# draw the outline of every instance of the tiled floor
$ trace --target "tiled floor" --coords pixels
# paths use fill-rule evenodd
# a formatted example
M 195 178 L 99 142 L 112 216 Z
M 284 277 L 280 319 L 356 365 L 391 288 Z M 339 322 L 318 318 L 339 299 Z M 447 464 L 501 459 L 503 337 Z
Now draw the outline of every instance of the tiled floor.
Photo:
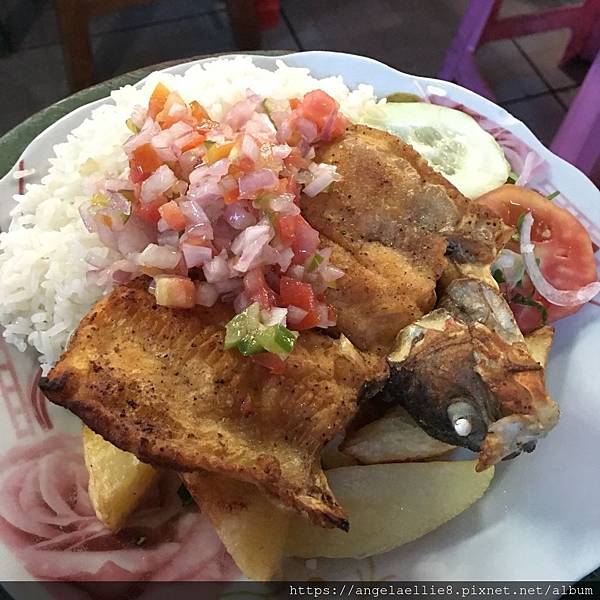
M 282 14 L 277 28 L 263 33 L 263 47 L 269 49 L 330 49 L 372 56 L 404 71 L 433 76 L 440 67 L 446 50 L 460 22 L 467 0 L 319 0 L 281 0 Z M 223 3 L 216 0 L 161 0 L 149 5 L 135 7 L 94 20 L 91 28 L 97 80 L 102 80 L 138 67 L 191 55 L 232 50 L 236 48 Z M 575 65 L 568 74 L 556 67 L 569 35 L 565 30 L 509 41 L 493 42 L 478 52 L 478 64 L 500 102 L 530 126 L 544 142 L 549 143 L 584 75 L 586 68 Z M 0 135 L 34 112 L 69 94 L 52 0 L 3 0 L 0 4 L 0 22 L 9 39 L 10 51 L 0 39 L 0 78 L 4 90 L 0 96 Z M 503 13 L 510 14 L 561 4 L 565 0 L 504 0 Z

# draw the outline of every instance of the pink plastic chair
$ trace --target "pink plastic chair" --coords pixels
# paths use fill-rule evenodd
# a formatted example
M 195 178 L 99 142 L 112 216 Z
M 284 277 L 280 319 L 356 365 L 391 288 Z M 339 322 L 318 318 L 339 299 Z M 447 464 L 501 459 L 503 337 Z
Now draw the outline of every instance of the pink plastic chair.
M 581 4 L 568 6 L 532 13 L 499 18 L 502 0 L 471 0 L 457 33 L 446 55 L 439 77 L 447 80 L 454 81 L 494 100 L 493 93 L 479 72 L 474 57 L 477 48 L 487 42 L 564 28 L 568 28 L 573 32 L 561 61 L 561 65 L 580 55 L 594 61 L 552 144 L 552 150 L 589 175 L 600 156 L 600 59 L 598 53 L 600 46 L 600 0 L 586 0 Z

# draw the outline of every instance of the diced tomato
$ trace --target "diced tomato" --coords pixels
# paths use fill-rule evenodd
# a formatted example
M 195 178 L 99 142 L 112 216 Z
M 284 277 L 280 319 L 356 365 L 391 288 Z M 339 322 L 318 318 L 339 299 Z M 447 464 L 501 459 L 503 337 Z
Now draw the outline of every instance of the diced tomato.
M 289 179 L 287 188 L 287 192 L 293 194 L 295 197 L 295 199 L 298 199 L 300 194 L 300 185 L 299 183 L 293 175 Z
M 272 374 L 282 374 L 285 369 L 285 361 L 275 354 L 268 352 L 262 352 L 249 357 L 250 360 L 263 367 L 268 369 Z
M 301 102 L 298 98 L 293 98 L 289 100 L 289 104 L 291 109 L 294 110 L 300 106 Z
M 345 130 L 348 125 L 347 119 L 342 115 L 338 113 L 335 118 L 328 136 L 323 137 L 324 141 L 329 141 L 333 140 L 343 134 Z
M 290 246 L 295 242 L 295 234 L 296 222 L 298 218 L 296 215 L 285 215 L 276 220 L 276 228 L 277 234 L 280 239 L 285 245 Z
M 289 155 L 283 161 L 286 166 L 290 166 L 294 167 L 298 169 L 305 169 L 309 166 L 309 161 L 303 157 L 300 151 L 297 147 L 294 147 Z M 298 139 L 296 143 L 300 140 Z
M 315 123 L 319 134 L 324 140 L 329 141 L 341 135 L 347 126 L 347 122 L 344 116 L 339 113 L 339 105 L 336 100 L 321 90 L 313 90 L 305 95 L 300 106 L 298 108 L 298 113 Z
M 155 279 L 156 283 L 155 296 L 157 305 L 176 308 L 192 308 L 195 304 L 196 289 L 192 280 L 186 277 L 168 276 L 170 277 L 158 277 Z
M 236 144 L 232 142 L 219 145 L 214 144 L 209 148 L 204 157 L 203 162 L 206 164 L 211 164 L 223 158 L 227 158 L 235 145 Z
M 244 278 L 244 287 L 246 293 L 252 302 L 259 302 L 262 309 L 268 309 L 275 305 L 277 301 L 277 297 L 275 293 L 268 285 L 265 279 L 263 270 L 260 268 L 255 268 L 247 273 Z
M 161 196 L 151 202 L 142 204 L 141 202 L 135 203 L 133 210 L 133 214 L 145 222 L 155 227 L 161 217 L 159 209 L 165 203 L 165 199 Z
M 189 140 L 181 147 L 181 151 L 185 152 L 197 147 L 204 143 L 205 139 L 206 139 L 206 135 L 198 132 L 192 132 L 186 136 L 186 140 L 189 136 Z
M 307 312 L 307 314 L 301 322 L 293 328 L 297 330 L 309 329 L 315 327 L 319 322 L 319 316 L 316 310 L 317 302 L 313 288 L 310 284 L 301 282 L 292 278 L 283 276 L 280 283 L 280 293 L 281 303 L 285 306 L 293 305 Z
M 133 183 L 138 183 L 148 178 L 157 168 L 163 164 L 155 149 L 149 142 L 135 148 L 129 161 L 130 169 L 130 178 Z
M 156 116 L 156 121 L 160 124 L 162 129 L 167 129 L 177 122 L 181 121 L 185 121 L 191 124 L 191 111 L 179 93 L 175 92 L 171 92 L 168 96 L 161 111 Z M 176 105 L 178 105 L 176 110 L 171 114 L 171 108 Z
M 159 212 L 164 221 L 166 222 L 169 228 L 175 231 L 181 231 L 185 229 L 186 225 L 186 220 L 183 213 L 175 201 L 170 201 L 158 207 Z
M 239 196 L 239 190 L 238 188 L 234 188 L 225 192 L 224 197 L 224 203 L 227 205 L 234 203 L 238 198 Z
M 150 98 L 149 103 L 148 110 L 148 114 L 151 118 L 155 119 L 158 114 L 162 111 L 169 96 L 170 91 L 163 83 L 158 83 L 153 92 Z
M 295 229 L 295 238 L 292 244 L 292 249 L 294 252 L 294 264 L 303 264 L 308 257 L 314 254 L 320 244 L 319 232 L 312 227 L 301 215 L 297 215 Z
M 189 106 L 191 111 L 192 117 L 199 122 L 205 121 L 210 119 L 209 115 L 201 104 L 196 101 L 192 101 Z

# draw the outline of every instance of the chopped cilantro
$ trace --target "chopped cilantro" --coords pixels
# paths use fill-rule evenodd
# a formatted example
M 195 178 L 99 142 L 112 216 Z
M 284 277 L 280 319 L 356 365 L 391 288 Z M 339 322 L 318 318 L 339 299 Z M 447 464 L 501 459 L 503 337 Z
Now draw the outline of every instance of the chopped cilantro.
M 515 231 L 512 236 L 512 240 L 518 242 L 520 239 L 520 233 L 526 213 L 522 213 L 518 218 Z
M 557 190 L 549 194 L 545 197 L 550 201 L 554 200 L 554 199 L 561 193 Z

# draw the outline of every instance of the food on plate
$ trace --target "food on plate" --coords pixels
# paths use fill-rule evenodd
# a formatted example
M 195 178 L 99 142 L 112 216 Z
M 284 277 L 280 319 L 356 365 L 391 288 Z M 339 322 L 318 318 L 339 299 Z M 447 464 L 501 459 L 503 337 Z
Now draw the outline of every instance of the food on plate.
M 247 578 L 261 581 L 270 580 L 278 574 L 284 554 L 291 513 L 274 504 L 254 485 L 214 473 L 204 472 L 196 472 L 181 475 L 186 487 L 204 514 L 210 519 L 227 550 Z
M 0 235 L 0 276 L 5 294 L 0 312 L 5 338 L 22 349 L 30 343 L 41 353 L 43 393 L 82 418 L 91 498 L 99 518 L 116 531 L 164 469 L 181 478 L 243 572 L 253 580 L 276 577 L 284 551 L 301 556 L 368 556 L 417 538 L 458 514 L 484 493 L 498 461 L 531 449 L 556 424 L 559 409 L 544 389 L 544 367 L 552 337 L 538 313 L 558 318 L 592 297 L 598 287 L 588 234 L 546 199 L 518 186 L 502 186 L 510 174 L 504 151 L 521 183 L 542 172 L 542 160 L 522 153 L 514 140 L 500 149 L 481 117 L 417 102 L 402 106 L 378 101 L 369 85 L 350 91 L 339 78 L 313 79 L 307 71 L 280 64 L 274 72 L 255 67 L 247 57 L 192 66 L 183 76 L 156 74 L 138 88 L 123 88 L 57 148 L 48 176 L 19 199 L 9 231 Z M 480 452 L 478 462 L 408 463 L 442 455 L 457 445 Z M 493 135 L 499 142 L 506 133 L 495 125 Z M 378 114 L 376 129 L 363 124 Z M 580 257 L 586 273 L 574 274 Z
M 320 465 L 319 454 L 324 444 L 342 430 L 355 412 L 357 401 L 378 388 L 388 372 L 384 360 L 358 351 L 351 353 L 337 340 L 317 332 L 304 332 L 287 360 L 285 374 L 272 374 L 236 351 L 224 351 L 225 325 L 231 320 L 233 309 L 223 304 L 180 311 L 158 305 L 147 290 L 148 280 L 140 277 L 130 284 L 121 286 L 98 303 L 78 327 L 65 354 L 40 385 L 47 397 L 77 414 L 88 426 L 123 450 L 134 453 L 142 461 L 179 471 L 207 470 L 228 474 L 256 484 L 269 494 L 325 526 L 348 527 L 346 514 L 332 495 Z
M 567 210 L 536 191 L 515 185 L 507 184 L 479 198 L 476 202 L 490 208 L 515 230 L 514 235 L 491 268 L 513 312 L 522 331 L 527 332 L 575 313 L 587 302 L 600 292 L 596 263 L 590 237 L 582 224 Z
M 457 279 L 448 288 L 437 309 L 400 333 L 396 348 L 389 358 L 391 369 L 390 381 L 382 393 L 387 402 L 400 402 L 430 436 L 450 444 L 464 446 L 479 452 L 478 470 L 482 470 L 499 461 L 522 451 L 533 451 L 538 439 L 545 436 L 557 423 L 559 415 L 558 406 L 545 391 L 543 367 L 530 354 L 508 306 L 497 292 L 482 282 Z
M 125 524 L 128 518 L 138 506 L 147 492 L 156 485 L 160 476 L 160 471 L 147 464 L 142 463 L 135 455 L 118 449 L 88 428 L 84 426 L 82 433 L 85 463 L 89 476 L 88 491 L 92 505 L 98 518 L 113 531 L 119 531 Z
M 468 198 L 476 198 L 498 187 L 507 181 L 511 169 L 502 149 L 495 139 L 478 124 L 474 118 L 464 112 L 452 108 L 421 102 L 389 101 L 385 104 L 375 107 L 364 123 L 368 125 L 386 130 L 398 136 L 413 147 L 428 163 L 434 169 L 440 173 Z
M 292 518 L 286 553 L 290 556 L 304 557 L 361 558 L 388 551 L 428 533 L 467 509 L 485 493 L 493 477 L 493 468 L 481 473 L 475 472 L 472 461 L 450 461 L 446 462 L 401 463 L 344 467 L 328 471 L 328 478 L 333 491 L 347 509 L 352 526 L 348 533 L 332 530 L 325 530 L 312 526 L 301 519 Z
M 343 452 L 364 464 L 373 464 L 421 460 L 439 456 L 452 450 L 454 446 L 447 444 L 428 435 L 419 424 L 414 421 L 404 408 L 397 406 L 390 410 L 381 418 L 368 424 L 347 436 L 344 441 L 342 447 Z

